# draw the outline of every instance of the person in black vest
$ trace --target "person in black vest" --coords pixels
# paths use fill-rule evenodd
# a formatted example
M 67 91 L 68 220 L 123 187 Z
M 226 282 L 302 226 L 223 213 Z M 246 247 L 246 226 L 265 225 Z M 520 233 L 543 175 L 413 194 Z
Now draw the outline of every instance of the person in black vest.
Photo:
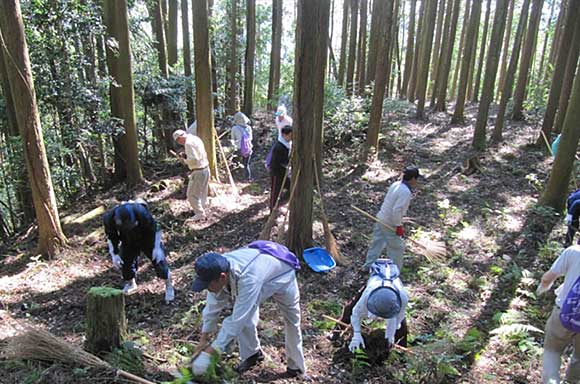
M 133 293 L 137 288 L 135 277 L 138 267 L 139 256 L 142 252 L 152 261 L 157 277 L 165 280 L 165 302 L 171 302 L 174 298 L 174 289 L 172 285 L 171 276 L 161 239 L 161 230 L 148 209 L 145 200 L 139 199 L 135 201 L 124 202 L 105 213 L 103 220 L 106 234 L 108 238 L 109 252 L 112 258 L 112 262 L 116 269 L 120 269 L 125 283 L 123 291 L 127 295 Z
M 270 208 L 272 210 L 276 204 L 277 199 L 282 199 L 280 195 L 283 188 L 288 189 L 290 185 L 290 175 L 287 176 L 286 181 L 283 186 L 282 184 L 289 165 L 292 137 L 292 126 L 286 126 L 281 129 L 281 137 L 279 137 L 272 150 L 272 154 L 270 166 L 271 187 Z

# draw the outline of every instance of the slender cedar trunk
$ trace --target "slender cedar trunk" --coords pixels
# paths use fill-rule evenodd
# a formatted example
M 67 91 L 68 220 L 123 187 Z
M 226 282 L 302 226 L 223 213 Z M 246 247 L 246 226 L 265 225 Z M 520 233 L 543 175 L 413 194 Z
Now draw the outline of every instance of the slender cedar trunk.
M 513 120 L 524 120 L 523 109 L 523 104 L 525 97 L 525 93 L 534 52 L 534 48 L 537 36 L 543 3 L 544 0 L 533 0 L 528 28 L 526 33 L 524 49 L 522 53 L 522 60 L 520 65 L 518 79 L 514 93 L 513 103 L 513 107 L 511 116 Z
M 560 7 L 560 10 L 555 27 L 548 61 L 551 67 L 554 68 L 556 61 L 557 56 L 562 38 L 562 31 L 564 30 L 565 24 L 564 24 L 567 18 L 568 6 L 568 0 L 562 0 Z M 545 79 L 548 79 L 548 77 L 551 73 L 548 68 L 546 68 Z
M 360 19 L 359 44 L 358 59 L 356 76 L 357 90 L 359 95 L 364 94 L 365 84 L 366 55 L 367 35 L 367 10 L 368 0 L 361 0 Z
M 278 92 L 280 80 L 281 45 L 282 27 L 282 22 L 283 0 L 273 0 L 272 11 L 272 45 L 270 55 L 269 86 L 268 84 L 268 105 L 270 110 L 274 110 L 276 108 Z
M 425 10 L 423 32 L 420 56 L 420 64 L 418 74 L 417 90 L 416 95 L 418 100 L 416 117 L 419 119 L 425 119 L 425 103 L 430 62 L 434 31 L 437 14 L 437 0 L 429 0 L 428 5 Z
M 497 93 L 499 97 L 504 85 L 505 81 L 506 72 L 508 64 L 508 52 L 510 52 L 510 43 L 512 32 L 512 27 L 514 11 L 516 0 L 510 0 L 508 12 L 508 17 L 506 29 L 506 33 L 504 35 L 501 64 L 500 67 L 500 75 L 498 85 L 498 89 Z
M 482 0 L 473 0 L 473 1 L 469 25 L 465 41 L 465 48 L 463 52 L 463 57 L 461 63 L 461 70 L 458 90 L 458 94 L 454 112 L 451 122 L 455 124 L 459 123 L 463 121 L 465 104 L 466 98 L 468 77 L 471 64 L 472 53 L 474 48 L 477 29 L 478 25 L 477 24 L 478 16 L 481 11 Z
M 433 65 L 431 66 L 430 81 L 428 84 L 428 93 L 435 95 L 434 87 L 438 71 L 440 52 L 442 44 L 443 24 L 444 18 L 446 14 L 445 12 L 445 8 L 451 8 L 450 4 L 451 0 L 447 1 L 443 0 L 439 0 L 437 20 L 437 24 L 435 36 L 435 44 L 433 50 Z
M 417 83 L 417 75 L 419 64 L 421 48 L 422 40 L 421 42 L 425 10 L 425 1 L 422 1 L 421 3 L 417 25 L 416 39 L 414 52 L 413 61 L 407 92 L 407 98 L 409 102 L 414 102 L 416 98 L 415 94 Z
M 158 56 L 158 61 L 161 74 L 164 78 L 168 78 L 168 65 L 165 30 L 163 27 L 164 23 L 163 24 L 164 17 L 160 0 L 155 0 L 152 6 L 151 12 L 152 16 L 152 25 L 155 38 L 153 44 L 156 49 Z
M 349 16 L 350 0 L 344 0 L 343 5 L 343 11 L 342 28 L 341 41 L 340 56 L 339 65 L 338 84 L 343 87 L 345 86 L 345 79 L 347 60 L 348 34 L 349 20 Z
M 374 79 L 375 72 L 376 66 L 376 59 L 378 48 L 379 40 L 378 31 L 380 27 L 380 24 L 384 22 L 384 20 L 380 20 L 378 14 L 378 7 L 380 0 L 375 0 L 372 2 L 371 21 L 371 25 L 369 41 L 369 46 L 366 72 L 365 86 L 369 85 Z
M 399 43 L 398 44 L 399 34 L 399 22 L 393 22 L 392 25 L 391 37 L 389 47 L 390 52 L 388 58 L 388 63 L 390 63 L 387 81 L 387 97 L 395 97 L 395 79 L 397 75 L 397 67 L 396 67 L 398 59 Z M 402 8 L 401 5 L 401 0 L 395 0 L 394 5 L 393 20 L 399 20 L 399 13 Z M 389 94 L 389 89 L 392 91 Z M 405 17 L 400 17 L 403 19 Z
M 543 72 L 547 48 L 547 44 L 550 33 L 552 29 L 552 22 L 556 4 L 556 0 L 553 0 L 550 8 L 550 12 L 548 20 L 546 24 L 546 31 L 545 29 L 542 51 L 539 62 L 539 67 L 537 73 L 537 79 L 541 81 L 545 78 Z
M 485 149 L 486 143 L 486 130 L 489 108 L 493 100 L 497 71 L 499 64 L 502 45 L 503 34 L 505 29 L 509 0 L 497 0 L 494 19 L 491 34 L 482 91 L 481 99 L 479 106 L 472 145 L 475 150 L 481 150 Z
M 459 76 L 462 60 L 461 61 L 462 53 L 465 48 L 465 44 L 467 32 L 469 25 L 469 20 L 472 0 L 466 0 L 465 10 L 464 12 L 462 34 L 461 32 L 460 38 L 459 47 L 457 51 L 454 69 L 454 73 L 451 84 L 450 94 L 454 97 L 456 93 L 457 85 L 458 79 L 459 81 Z
M 172 67 L 177 64 L 178 54 L 177 50 L 178 30 L 178 9 L 179 7 L 178 0 L 169 0 L 168 27 L 167 45 L 168 51 L 168 65 Z
M 553 208 L 559 213 L 563 210 L 567 193 L 571 175 L 575 165 L 575 156 L 580 137 L 580 110 L 580 77 L 576 76 L 574 83 L 572 95 L 563 125 L 561 140 L 558 149 L 546 188 L 540 200 L 541 204 L 549 206 Z M 571 6 L 576 1 L 571 1 Z
M 356 59 L 358 28 L 358 16 L 359 0 L 350 0 L 351 8 L 351 25 L 349 51 L 348 64 L 346 78 L 346 92 L 349 96 L 353 94 L 354 82 L 354 74 Z
M 247 42 L 245 56 L 245 65 L 244 69 L 245 73 L 244 102 L 243 111 L 247 116 L 251 116 L 253 112 L 253 101 L 254 79 L 255 60 L 256 42 L 256 7 L 255 0 L 246 0 L 246 6 L 247 4 L 246 12 Z
M 169 33 L 168 10 L 168 6 L 167 1 L 169 0 L 158 0 L 161 2 L 161 6 L 163 18 L 162 23 L 164 31 L 164 36 L 165 34 L 166 40 Z
M 328 65 L 328 56 L 327 52 L 330 51 L 330 41 L 328 38 L 328 34 L 330 23 L 330 6 L 323 5 L 321 8 L 320 25 L 321 34 L 317 35 L 318 40 L 318 44 L 315 67 L 317 72 L 314 74 L 315 78 L 315 94 L 314 115 L 315 113 L 314 126 L 314 144 L 313 153 L 315 156 L 315 164 L 319 175 L 322 175 L 322 169 L 324 134 L 324 128 L 323 124 L 324 116 L 324 98 L 325 72 Z M 331 0 L 324 0 L 330 2 Z
M 227 70 L 228 81 L 227 90 L 226 115 L 233 115 L 238 110 L 237 105 L 237 83 L 236 79 L 238 70 L 237 61 L 237 12 L 237 6 L 238 0 L 231 0 L 230 17 L 230 26 L 231 30 L 230 39 L 230 49 Z
M 403 98 L 407 95 L 407 91 L 411 75 L 413 59 L 414 47 L 415 18 L 416 10 L 416 0 L 411 0 L 410 5 L 410 9 L 409 22 L 406 47 L 404 73 L 402 87 L 401 98 Z M 381 20 L 380 23 L 385 22 Z
M 212 85 L 213 101 L 213 105 L 214 111 L 218 111 L 220 108 L 220 102 L 218 94 L 218 74 L 216 61 L 215 46 L 215 33 L 213 33 L 213 28 L 211 28 L 210 33 L 210 51 L 211 71 Z M 213 10 L 213 6 L 214 0 L 208 0 L 208 7 L 209 25 L 212 26 Z M 195 16 L 193 18 L 195 21 Z
M 192 0 L 192 6 L 193 22 L 195 75 L 196 99 L 197 133 L 204 143 L 208 158 L 211 175 L 215 178 L 217 174 L 216 152 L 215 148 L 213 100 L 212 95 L 212 87 L 209 28 L 208 5 L 208 0 Z
M 328 20 L 330 1 L 326 0 L 313 1 L 309 0 L 298 0 L 297 37 L 295 72 L 294 97 L 295 110 L 293 148 L 295 154 L 292 158 L 293 179 L 291 183 L 296 185 L 295 195 L 290 203 L 288 238 L 288 247 L 301 257 L 304 249 L 312 245 L 313 172 L 313 154 L 318 114 L 317 102 L 324 88 L 318 89 L 312 84 L 323 84 L 323 81 L 315 77 L 324 77 L 324 70 L 320 70 L 316 65 L 324 65 L 319 61 L 326 53 L 326 48 L 322 49 L 321 45 L 326 46 L 326 39 L 328 35 Z
M 192 123 L 195 118 L 194 105 L 193 90 L 191 78 L 192 77 L 191 60 L 191 51 L 189 23 L 189 0 L 181 0 L 182 23 L 183 45 L 183 52 L 184 74 L 187 79 L 186 82 L 186 91 L 187 117 L 188 125 Z
M 542 130 L 547 139 L 551 141 L 551 134 L 558 106 L 559 99 L 562 89 L 562 83 L 565 75 L 568 58 L 574 35 L 578 25 L 578 19 L 580 16 L 580 1 L 570 1 L 567 12 L 566 19 L 564 25 L 564 29 L 561 34 L 561 40 L 552 77 L 548 100 L 542 126 Z M 540 147 L 543 146 L 543 135 L 540 135 L 536 141 L 536 145 Z
M 4 64 L 8 75 L 17 123 L 22 139 L 25 161 L 31 187 L 34 206 L 38 223 L 39 238 L 38 251 L 46 257 L 53 257 L 61 246 L 66 245 L 66 238 L 60 226 L 58 211 L 49 168 L 37 106 L 35 91 L 22 17 L 19 2 L 15 0 L 5 0 L 0 3 L 0 49 L 4 50 Z
M 515 37 L 511 56 L 509 66 L 506 73 L 505 81 L 501 89 L 501 97 L 495 125 L 492 137 L 492 141 L 496 143 L 502 140 L 503 129 L 507 105 L 511 96 L 520 54 L 521 52 L 522 42 L 528 19 L 530 0 L 525 0 L 521 8 L 521 13 Z
M 329 23 L 330 23 L 329 41 L 327 42 L 328 46 L 328 56 L 329 56 L 327 60 L 328 64 L 328 80 L 330 81 L 333 75 L 336 81 L 338 74 L 336 63 L 336 60 L 334 56 L 332 45 L 333 38 L 334 34 L 334 18 L 335 0 L 331 0 L 330 19 Z
M 107 75 L 106 57 L 105 52 L 103 36 L 100 35 L 96 36 L 95 35 L 96 41 L 97 59 L 98 75 L 101 79 L 106 77 Z
M 390 25 L 393 21 L 392 17 L 393 13 L 393 0 L 380 1 L 380 5 L 377 8 L 377 12 L 383 22 L 379 27 L 377 32 L 380 36 L 379 41 L 374 87 L 366 143 L 362 158 L 366 161 L 371 153 L 378 153 L 378 139 L 382 116 L 385 88 L 387 80 L 386 69 L 389 64 L 387 58 L 387 54 L 390 38 L 389 34 L 391 30 Z
M 385 88 L 385 94 L 388 98 L 390 87 L 392 74 L 392 70 L 394 62 L 392 58 L 395 47 L 395 42 L 397 31 L 397 23 L 391 23 L 391 30 L 388 41 L 387 70 L 386 76 L 387 80 Z M 394 0 L 392 20 L 398 20 L 398 10 L 399 0 Z
M 481 17 L 481 11 L 477 16 L 476 24 L 477 26 L 475 33 L 469 68 L 467 83 L 467 87 L 466 100 L 471 100 L 473 91 L 473 83 L 475 68 L 476 54 L 478 46 L 479 40 L 479 29 Z
M 576 23 L 576 28 L 571 46 L 569 47 L 570 51 L 568 57 L 562 85 L 562 90 L 560 94 L 556 118 L 554 128 L 554 133 L 560 133 L 565 117 L 572 88 L 574 76 L 575 75 L 577 66 L 580 49 L 580 23 Z
M 446 20 L 446 33 L 443 37 L 443 46 L 441 52 L 441 63 L 439 67 L 436 86 L 436 98 L 435 111 L 446 111 L 446 103 L 448 83 L 455 40 L 461 0 L 453 0 L 453 7 L 449 4 L 449 9 L 453 8 L 451 16 L 451 20 Z
M 474 89 L 472 96 L 472 101 L 477 102 L 479 98 L 479 92 L 481 77 L 483 69 L 483 65 L 485 56 L 487 41 L 488 28 L 490 16 L 491 0 L 488 0 L 484 22 L 484 31 L 483 31 L 481 47 L 479 56 L 479 60 L 477 68 L 477 73 L 475 78 Z M 500 44 L 500 52 L 501 50 L 501 40 L 497 43 Z M 497 11 L 497 4 L 496 6 L 496 13 Z M 495 84 L 495 77 L 494 82 Z
M 116 151 L 116 166 L 120 165 L 121 169 L 115 169 L 115 175 L 118 180 L 126 177 L 127 184 L 131 186 L 139 183 L 143 180 L 139 161 L 135 112 L 133 82 L 131 64 L 131 55 L 127 7 L 126 0 L 105 0 L 104 5 L 105 22 L 107 29 L 107 40 L 114 38 L 118 43 L 118 52 L 113 52 L 108 46 L 107 53 L 109 72 L 117 85 L 110 85 L 112 115 L 122 120 L 122 124 L 124 128 L 124 133 L 113 139 Z

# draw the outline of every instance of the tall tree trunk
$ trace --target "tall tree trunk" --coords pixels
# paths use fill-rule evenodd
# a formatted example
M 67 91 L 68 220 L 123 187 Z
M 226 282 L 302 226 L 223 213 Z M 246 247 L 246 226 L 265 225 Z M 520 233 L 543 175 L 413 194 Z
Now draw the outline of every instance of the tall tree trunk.
M 446 17 L 445 33 L 443 37 L 443 45 L 441 51 L 441 63 L 439 67 L 436 85 L 436 98 L 435 111 L 446 111 L 446 104 L 448 83 L 455 40 L 461 0 L 453 0 L 453 8 L 449 3 L 449 11 L 452 7 L 452 13 L 450 19 Z
M 168 65 L 172 67 L 177 64 L 178 54 L 177 50 L 178 30 L 178 9 L 179 7 L 178 0 L 169 0 L 168 27 L 167 45 L 168 51 Z
M 107 40 L 114 39 L 118 42 L 118 52 L 112 51 L 112 47 L 107 47 L 107 54 L 109 71 L 116 84 L 110 86 L 112 115 L 122 120 L 125 132 L 114 139 L 117 160 L 115 164 L 121 166 L 121 169 L 115 169 L 115 177 L 119 180 L 126 178 L 127 184 L 131 186 L 142 182 L 142 175 L 138 153 L 137 137 L 134 102 L 134 95 L 131 62 L 131 55 L 129 35 L 128 17 L 126 0 L 106 0 L 103 7 L 105 24 L 107 29 Z
M 554 133 L 560 133 L 565 117 L 572 88 L 574 76 L 575 76 L 580 50 L 580 23 L 576 23 L 576 28 L 570 49 L 566 65 L 564 76 L 562 83 L 562 89 L 560 94 L 554 128 Z
M 443 0 L 439 0 L 439 5 L 437 19 L 437 24 L 435 36 L 435 44 L 433 50 L 433 65 L 431 66 L 430 81 L 428 84 L 428 93 L 435 94 L 434 87 L 438 71 L 440 52 L 442 43 L 443 25 L 445 14 L 446 5 L 449 10 L 451 7 L 451 0 L 447 1 Z
M 268 106 L 271 111 L 276 108 L 278 92 L 280 80 L 281 43 L 282 29 L 282 19 L 283 7 L 282 0 L 273 0 L 272 11 L 272 44 L 270 56 L 269 87 L 268 85 Z
M 97 60 L 98 74 L 99 78 L 104 78 L 107 76 L 106 57 L 103 38 L 101 34 L 96 36 L 95 35 L 96 41 Z
M 416 0 L 411 0 L 410 5 L 410 10 L 408 31 L 405 57 L 404 76 L 403 75 L 402 91 L 401 98 L 403 98 L 407 95 L 407 91 L 411 74 L 413 62 L 414 46 L 415 19 L 416 9 Z M 385 22 L 382 19 L 380 22 L 381 23 Z M 375 2 L 378 2 L 375 0 L 373 4 L 373 8 Z
M 465 47 L 463 53 L 457 99 L 453 116 L 451 121 L 455 124 L 462 122 L 464 117 L 464 111 L 466 98 L 468 77 L 471 64 L 472 53 L 475 45 L 475 39 L 478 26 L 477 23 L 478 17 L 481 11 L 482 0 L 473 0 L 472 8 L 465 43 Z
M 469 26 L 469 20 L 471 8 L 470 3 L 471 5 L 472 0 L 466 0 L 465 11 L 464 11 L 462 32 L 460 38 L 459 47 L 457 51 L 454 69 L 454 73 L 451 84 L 450 94 L 455 97 L 459 76 L 462 60 L 462 52 L 464 52 L 467 33 Z
M 510 52 L 510 43 L 512 32 L 512 27 L 514 11 L 516 0 L 511 0 L 509 6 L 508 13 L 508 17 L 506 29 L 506 33 L 504 35 L 501 64 L 500 67 L 500 75 L 498 85 L 498 98 L 504 86 L 507 67 L 508 65 L 508 52 Z
M 425 6 L 426 1 L 422 1 L 420 7 L 419 12 L 419 16 L 417 24 L 416 40 L 412 67 L 410 75 L 408 88 L 407 91 L 407 98 L 409 102 L 414 102 L 416 98 L 415 93 L 417 85 L 417 73 L 419 68 L 421 47 L 422 30 L 424 22 Z
M 345 78 L 347 62 L 348 33 L 349 22 L 349 18 L 350 0 L 344 0 L 343 5 L 343 12 L 342 27 L 341 42 L 340 55 L 339 66 L 338 85 L 345 87 Z
M 565 28 L 565 22 L 567 18 L 567 14 L 569 6 L 569 0 L 561 0 L 560 10 L 555 27 L 548 61 L 552 68 L 555 67 L 556 61 L 557 56 L 562 38 L 562 32 Z M 546 70 L 545 75 L 545 80 L 551 74 L 549 70 Z
M 196 98 L 197 133 L 204 143 L 208 158 L 211 175 L 215 178 L 217 174 L 217 167 L 215 146 L 213 102 L 212 93 L 212 73 L 210 53 L 209 28 L 208 7 L 208 0 L 192 0 L 193 27 L 194 41 L 194 51 Z
M 425 9 L 425 13 L 423 29 L 423 35 L 421 39 L 420 65 L 417 77 L 417 89 L 416 96 L 418 100 L 416 117 L 419 119 L 425 119 L 425 112 L 424 112 L 430 61 L 433 39 L 433 35 L 437 13 L 437 0 L 429 0 L 428 5 Z
M 298 186 L 290 206 L 288 237 L 288 247 L 298 255 L 302 255 L 303 250 L 312 244 L 313 160 L 314 141 L 316 133 L 317 101 L 324 89 L 316 89 L 312 84 L 321 84 L 321 80 L 315 77 L 324 76 L 324 72 L 316 68 L 322 55 L 319 51 L 322 40 L 315 37 L 328 36 L 328 28 L 329 0 L 312 1 L 308 0 L 299 0 L 298 5 L 297 38 L 294 93 L 295 116 L 294 123 L 294 137 L 292 167 L 294 175 L 292 182 Z
M 550 206 L 559 212 L 564 208 L 570 177 L 574 168 L 574 160 L 580 137 L 580 124 L 577 123 L 580 121 L 580 77 L 576 75 L 576 79 L 574 82 L 573 91 L 568 110 L 566 114 L 562 131 L 562 136 L 550 175 L 548 182 L 540 200 L 541 204 Z M 571 7 L 575 1 L 571 1 L 570 5 Z
M 358 28 L 358 10 L 359 0 L 350 0 L 351 8 L 351 26 L 350 37 L 351 35 L 349 50 L 348 64 L 346 78 L 346 91 L 347 95 L 352 95 L 354 86 L 354 74 L 356 59 Z
M 228 81 L 227 91 L 226 112 L 227 115 L 232 115 L 238 111 L 237 100 L 237 79 L 236 79 L 238 70 L 237 61 L 237 20 L 238 16 L 237 7 L 238 0 L 230 0 L 231 7 L 230 10 L 230 26 L 231 30 L 230 41 L 230 49 L 227 69 Z
M 151 11 L 150 9 L 153 30 L 155 38 L 153 44 L 156 49 L 158 56 L 158 61 L 161 74 L 164 78 L 168 78 L 168 69 L 167 48 L 165 30 L 163 27 L 164 23 L 164 17 L 161 2 L 161 0 L 153 0 Z
M 550 12 L 549 17 L 546 24 L 546 28 L 544 36 L 542 51 L 539 62 L 539 66 L 537 73 L 537 77 L 540 81 L 545 78 L 543 74 L 543 70 L 544 66 L 548 40 L 552 26 L 552 22 L 556 4 L 556 0 L 553 0 L 550 8 Z
M 324 128 L 323 124 L 324 116 L 324 100 L 325 72 L 328 65 L 328 56 L 327 52 L 330 51 L 330 41 L 328 38 L 328 32 L 330 24 L 330 6 L 323 5 L 321 8 L 320 21 L 319 27 L 322 32 L 317 36 L 318 42 L 318 46 L 315 59 L 316 60 L 315 69 L 316 67 L 314 90 L 315 88 L 314 103 L 314 112 L 315 116 L 314 133 L 314 144 L 313 153 L 315 157 L 315 164 L 319 175 L 322 175 L 322 169 L 324 134 Z
M 552 77 L 548 100 L 542 126 L 542 130 L 547 139 L 551 140 L 551 134 L 557 110 L 562 87 L 562 82 L 564 78 L 570 50 L 580 15 L 580 2 L 576 1 L 570 1 L 567 12 L 564 29 L 561 33 L 561 40 Z M 536 141 L 537 146 L 543 146 L 543 135 L 540 135 Z
M 13 99 L 17 122 L 23 144 L 24 156 L 31 186 L 34 206 L 38 223 L 39 237 L 38 252 L 47 257 L 53 257 L 66 242 L 66 238 L 60 226 L 58 211 L 49 168 L 37 106 L 34 84 L 19 1 L 15 0 L 5 0 L 0 2 L 0 49 L 4 50 L 4 63 L 9 78 L 11 94 Z
M 359 95 L 364 94 L 365 84 L 366 55 L 367 35 L 367 10 L 368 0 L 361 0 L 360 19 L 359 43 L 358 52 L 358 59 L 356 76 L 357 90 Z
M 195 115 L 192 81 L 191 80 L 192 75 L 191 60 L 191 46 L 190 41 L 189 18 L 189 0 L 181 0 L 182 22 L 183 48 L 184 75 L 187 77 L 186 91 L 187 117 L 188 125 L 194 121 Z
M 532 5 L 532 9 L 530 15 L 530 19 L 526 34 L 524 49 L 522 53 L 522 60 L 520 66 L 519 73 L 513 100 L 513 107 L 511 116 L 513 120 L 524 120 L 523 109 L 523 104 L 525 97 L 525 93 L 528 81 L 529 74 L 534 53 L 534 49 L 538 31 L 542 11 L 543 1 L 545 0 L 533 0 Z
M 362 157 L 364 161 L 368 160 L 369 155 L 373 153 L 378 153 L 378 140 L 381 123 L 386 82 L 387 82 L 386 69 L 389 64 L 387 52 L 389 45 L 390 35 L 393 12 L 393 0 L 380 1 L 380 5 L 376 8 L 382 22 L 376 32 L 380 35 L 376 67 L 375 80 L 373 95 L 365 148 Z
M 473 92 L 473 82 L 475 69 L 475 65 L 477 49 L 479 41 L 479 33 L 481 17 L 481 11 L 477 16 L 476 22 L 477 26 L 475 33 L 473 47 L 471 54 L 471 57 L 469 69 L 467 82 L 467 86 L 466 101 L 471 100 Z
M 486 12 L 484 22 L 484 31 L 483 31 L 481 47 L 479 56 L 479 60 L 477 68 L 477 73 L 475 78 L 474 89 L 472 97 L 472 102 L 477 102 L 479 98 L 479 92 L 481 77 L 483 69 L 483 65 L 484 61 L 487 42 L 488 27 L 489 23 L 491 4 L 491 0 L 488 0 L 487 3 Z M 501 41 L 499 41 L 500 47 L 499 51 L 501 51 Z M 496 4 L 496 14 L 498 7 Z M 495 77 L 494 82 L 495 84 Z
M 495 87 L 495 82 L 500 59 L 503 35 L 505 28 L 509 0 L 497 0 L 487 59 L 482 91 L 481 100 L 479 106 L 472 145 L 475 150 L 483 150 L 486 145 L 486 130 L 489 108 L 493 99 Z
M 256 42 L 256 7 L 255 0 L 246 0 L 247 7 L 246 12 L 247 42 L 245 56 L 244 79 L 245 77 L 244 98 L 244 102 L 243 111 L 247 116 L 251 116 L 253 112 L 253 101 L 254 79 L 255 58 Z
M 365 86 L 369 85 L 374 79 L 375 72 L 376 66 L 376 58 L 378 49 L 379 41 L 378 31 L 380 27 L 380 24 L 384 22 L 384 20 L 380 20 L 378 16 L 378 6 L 381 1 L 372 1 L 371 22 L 371 27 L 370 31 L 368 55 L 367 66 L 365 73 L 366 73 Z M 414 2 L 415 0 L 411 0 Z
M 523 37 L 526 27 L 528 19 L 530 0 L 525 0 L 521 8 L 521 13 L 515 37 L 511 56 L 504 83 L 501 89 L 501 97 L 492 139 L 493 142 L 500 142 L 502 138 L 506 109 L 511 96 L 521 50 Z

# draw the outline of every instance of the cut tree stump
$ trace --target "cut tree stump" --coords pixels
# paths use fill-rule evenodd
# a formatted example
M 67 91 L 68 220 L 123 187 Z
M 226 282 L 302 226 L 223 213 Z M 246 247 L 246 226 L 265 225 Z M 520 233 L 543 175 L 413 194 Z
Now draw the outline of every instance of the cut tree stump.
M 127 333 L 127 323 L 125 313 L 125 299 L 122 290 L 106 287 L 92 287 L 87 294 L 86 344 L 86 349 L 92 353 L 97 354 L 104 351 L 108 352 L 115 348 L 118 348 L 125 341 Z

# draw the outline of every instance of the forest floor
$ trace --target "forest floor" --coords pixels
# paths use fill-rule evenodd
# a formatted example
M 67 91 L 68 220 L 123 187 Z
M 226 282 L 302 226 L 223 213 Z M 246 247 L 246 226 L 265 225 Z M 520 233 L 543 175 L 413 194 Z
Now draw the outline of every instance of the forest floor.
M 465 125 L 449 125 L 450 116 L 445 113 L 431 114 L 428 123 L 414 120 L 414 106 L 398 102 L 391 106 L 377 161 L 361 166 L 357 160 L 365 131 L 353 128 L 348 134 L 336 136 L 324 155 L 323 196 L 334 234 L 347 263 L 326 274 L 316 274 L 305 266 L 299 273 L 305 358 L 311 379 L 318 383 L 531 383 L 540 381 L 542 332 L 554 298 L 552 293 L 536 299 L 534 292 L 541 273 L 547 269 L 560 250 L 565 227 L 554 213 L 536 205 L 553 160 L 532 146 L 539 128 L 525 123 L 508 125 L 503 144 L 489 149 L 480 157 L 481 170 L 468 176 L 462 173 L 461 164 L 469 157 L 476 107 L 468 108 Z M 79 200 L 63 211 L 69 245 L 57 259 L 46 261 L 34 254 L 35 229 L 2 245 L 0 256 L 0 339 L 13 335 L 18 324 L 27 323 L 43 327 L 79 346 L 84 340 L 86 291 L 93 286 L 122 286 L 120 274 L 112 268 L 102 227 L 102 215 L 81 216 L 103 205 L 107 210 L 122 200 L 144 197 L 162 229 L 176 288 L 176 301 L 170 305 L 163 304 L 163 282 L 156 280 L 150 264 L 142 259 L 137 292 L 125 299 L 130 339 L 146 353 L 145 366 L 139 373 L 154 381 L 170 381 L 177 365 L 185 366 L 198 338 L 205 295 L 189 292 L 195 258 L 207 251 L 227 251 L 256 240 L 268 216 L 269 180 L 262 164 L 274 131 L 271 116 L 261 115 L 256 118 L 254 168 L 256 179 L 251 185 L 242 181 L 242 168 L 233 171 L 241 194 L 235 198 L 227 184 L 215 186 L 217 196 L 210 199 L 209 217 L 205 222 L 191 223 L 191 211 L 185 199 L 185 171 L 174 159 L 144 166 L 147 183 L 135 191 L 116 187 L 91 198 Z M 443 265 L 432 264 L 408 248 L 401 277 L 411 297 L 407 315 L 412 353 L 394 352 L 384 364 L 368 367 L 348 352 L 349 333 L 341 343 L 328 340 L 332 326 L 322 315 L 338 317 L 342 306 L 367 279 L 361 268 L 372 234 L 372 222 L 350 209 L 351 203 L 375 214 L 389 186 L 407 164 L 416 164 L 426 176 L 414 197 L 408 214 L 418 225 L 407 225 L 407 232 L 414 237 L 429 236 L 446 242 L 449 254 Z M 268 301 L 261 307 L 259 333 L 267 360 L 236 380 L 245 383 L 261 382 L 288 383 L 302 381 L 284 377 L 284 326 L 274 303 Z M 0 383 L 92 383 L 123 382 L 105 372 L 34 362 L 0 362 Z M 324 244 L 322 227 L 316 210 L 315 243 Z M 232 365 L 238 360 L 235 353 L 227 356 Z

